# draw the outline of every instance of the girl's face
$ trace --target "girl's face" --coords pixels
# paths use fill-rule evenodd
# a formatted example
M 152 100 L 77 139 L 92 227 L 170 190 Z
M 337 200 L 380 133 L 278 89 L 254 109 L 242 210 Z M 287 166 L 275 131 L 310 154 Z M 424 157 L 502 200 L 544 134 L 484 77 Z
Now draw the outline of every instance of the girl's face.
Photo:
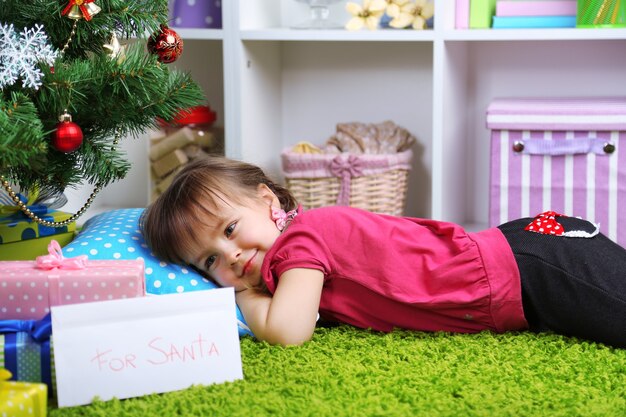
M 206 225 L 198 225 L 196 238 L 199 244 L 189 255 L 188 262 L 209 275 L 222 287 L 234 287 L 236 292 L 261 284 L 261 266 L 266 253 L 272 246 L 280 233 L 271 217 L 271 206 L 280 207 L 278 199 L 266 185 L 259 185 L 257 198 L 251 199 L 245 199 L 243 203 L 228 202 L 228 204 L 221 202 L 218 208 L 221 218 L 217 218 Z

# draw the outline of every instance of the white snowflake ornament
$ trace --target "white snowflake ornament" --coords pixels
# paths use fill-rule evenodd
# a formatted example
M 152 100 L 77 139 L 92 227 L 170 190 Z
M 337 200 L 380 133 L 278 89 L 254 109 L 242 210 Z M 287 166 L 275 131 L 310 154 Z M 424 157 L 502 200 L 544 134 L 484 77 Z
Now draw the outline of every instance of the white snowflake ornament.
M 37 90 L 42 84 L 43 73 L 37 65 L 42 62 L 52 66 L 59 53 L 48 42 L 47 34 L 45 33 L 43 25 L 37 25 L 33 28 L 24 28 L 20 34 L 15 32 L 13 25 L 0 24 L 0 88 L 12 85 L 20 78 L 25 87 Z

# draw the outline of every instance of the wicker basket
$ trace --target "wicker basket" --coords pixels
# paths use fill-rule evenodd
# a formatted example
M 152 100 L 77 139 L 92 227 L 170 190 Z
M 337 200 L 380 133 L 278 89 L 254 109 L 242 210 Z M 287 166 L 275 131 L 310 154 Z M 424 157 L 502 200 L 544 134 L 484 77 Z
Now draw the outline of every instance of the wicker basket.
M 397 215 L 403 215 L 406 198 L 409 172 L 411 168 L 412 150 L 391 154 L 308 154 L 294 153 L 286 149 L 281 155 L 283 171 L 288 188 L 304 209 L 336 205 L 347 205 L 378 213 Z

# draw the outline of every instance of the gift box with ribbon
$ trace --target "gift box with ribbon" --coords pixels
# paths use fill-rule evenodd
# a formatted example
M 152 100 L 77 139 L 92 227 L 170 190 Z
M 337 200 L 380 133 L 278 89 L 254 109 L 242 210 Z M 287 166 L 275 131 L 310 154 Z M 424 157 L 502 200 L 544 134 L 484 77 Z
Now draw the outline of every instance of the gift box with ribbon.
M 47 314 L 42 320 L 0 320 L 0 367 L 6 368 L 12 375 L 11 380 L 25 382 L 36 382 L 45 383 L 48 387 L 48 393 L 53 394 L 54 390 L 53 385 L 54 381 L 53 374 L 54 367 L 51 352 L 51 323 L 50 314 Z
M 620 245 L 626 247 L 626 148 L 626 96 L 602 97 L 520 97 L 496 98 L 489 104 L 486 114 L 487 127 L 491 129 L 489 225 L 495 226 L 517 218 L 532 217 L 549 210 L 569 216 L 581 217 L 599 225 L 602 233 Z
M 11 373 L 5 369 L 0 368 L 0 416 L 30 417 L 34 416 L 41 417 L 45 417 L 47 412 L 47 386 L 44 384 L 6 381 L 11 377 Z
M 0 261 L 0 320 L 14 319 L 19 320 L 42 319 L 50 310 L 50 306 L 100 301 L 123 298 L 141 297 L 145 295 L 144 264 L 143 260 L 88 260 L 86 255 L 70 258 L 65 258 L 57 241 L 53 240 L 48 247 L 49 254 L 37 257 L 36 261 Z
M 73 239 L 76 227 L 75 223 L 70 223 L 66 226 L 60 227 L 50 227 L 42 225 L 32 220 L 24 214 L 5 197 L 0 199 L 0 260 L 33 260 L 38 256 L 46 253 L 46 249 L 51 240 L 55 239 L 62 247 Z M 33 198 L 27 198 L 17 194 L 31 212 L 44 220 L 51 222 L 62 222 L 72 216 L 68 213 L 52 209 L 49 205 L 37 203 Z

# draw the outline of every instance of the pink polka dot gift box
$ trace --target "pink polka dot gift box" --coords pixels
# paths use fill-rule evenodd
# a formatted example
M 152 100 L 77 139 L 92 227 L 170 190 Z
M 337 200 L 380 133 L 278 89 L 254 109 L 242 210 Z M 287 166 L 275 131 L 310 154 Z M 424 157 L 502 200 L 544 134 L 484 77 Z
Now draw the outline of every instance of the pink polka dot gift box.
M 69 258 L 64 257 L 58 242 L 53 240 L 48 247 L 49 254 L 37 257 L 36 261 L 0 261 L 0 320 L 14 319 L 19 320 L 41 319 L 49 312 L 51 306 L 110 300 L 115 299 L 140 297 L 145 296 L 144 265 L 143 260 L 89 260 L 86 255 Z

